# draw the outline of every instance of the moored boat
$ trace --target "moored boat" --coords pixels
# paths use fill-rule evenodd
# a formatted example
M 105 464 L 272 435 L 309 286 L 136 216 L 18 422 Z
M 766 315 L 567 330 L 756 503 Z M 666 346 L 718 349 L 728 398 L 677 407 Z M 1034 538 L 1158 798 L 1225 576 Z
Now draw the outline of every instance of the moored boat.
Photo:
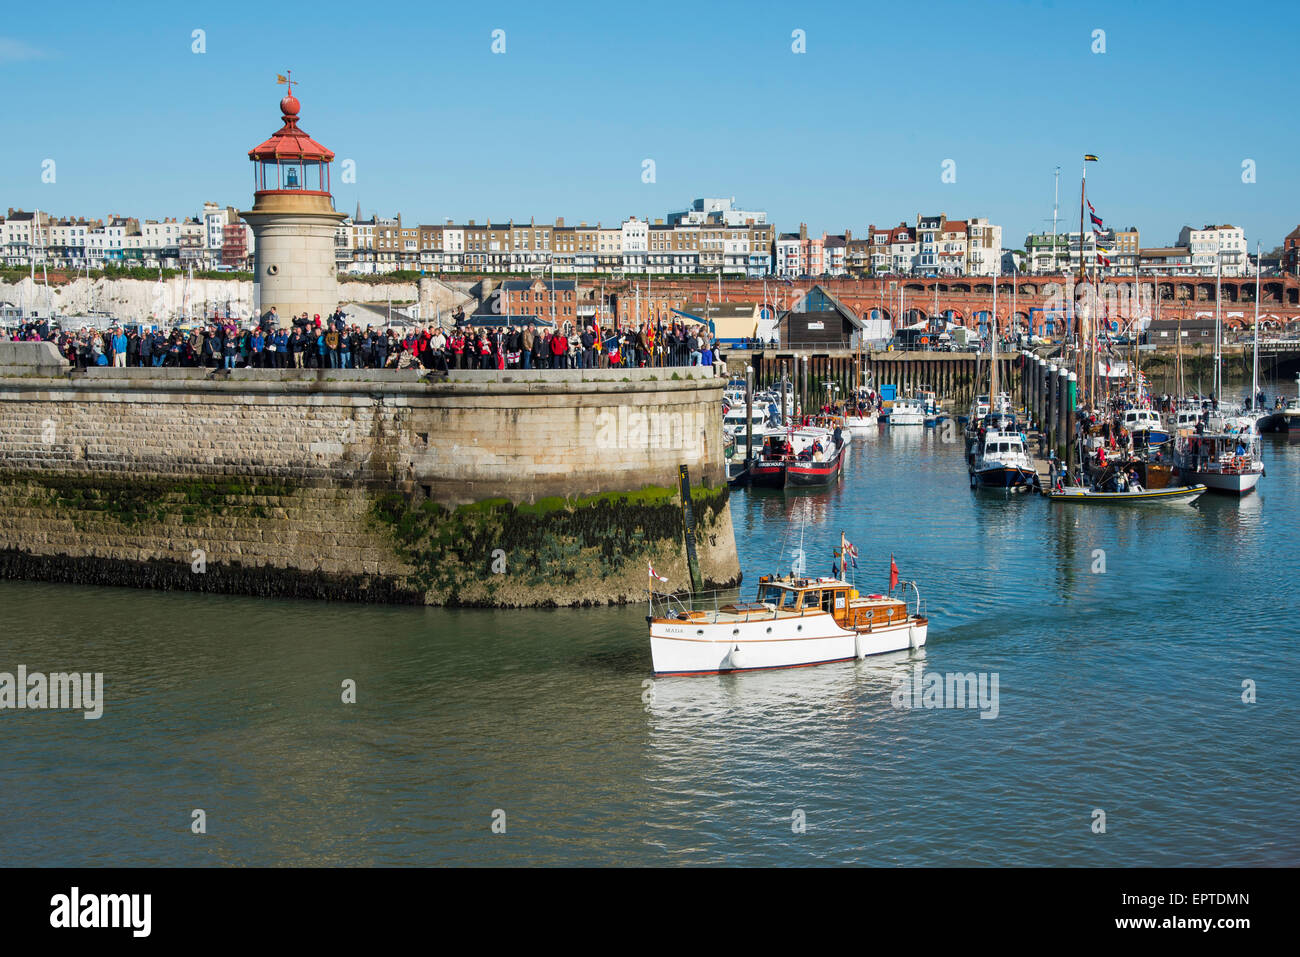
M 781 430 L 771 430 L 766 434 L 763 447 L 749 469 L 749 481 L 755 486 L 775 488 L 816 486 L 828 484 L 839 475 L 849 453 L 849 447 L 842 434 L 815 425 Z
M 1159 489 L 1134 489 L 1123 491 L 1101 491 L 1078 487 L 1069 487 L 1045 493 L 1048 498 L 1053 501 L 1077 504 L 1130 504 L 1150 502 L 1192 502 L 1208 490 L 1204 484 L 1193 485 Z
M 1204 484 L 1212 491 L 1239 496 L 1247 494 L 1255 489 L 1264 473 L 1258 434 L 1252 422 L 1244 420 L 1235 424 L 1228 424 L 1224 431 L 1198 434 L 1179 434 L 1175 448 L 1175 462 L 1184 485 Z
M 1168 441 L 1172 435 L 1164 425 L 1159 413 L 1151 409 L 1143 408 L 1132 408 L 1124 411 L 1120 418 L 1120 425 L 1136 436 L 1142 436 L 1145 440 L 1145 444 L 1149 446 L 1159 445 Z
M 1017 431 L 993 429 L 984 432 L 984 444 L 975 456 L 970 467 L 972 487 L 989 488 L 1017 491 L 1029 490 L 1038 486 L 1039 482 L 1037 471 L 1025 447 L 1024 436 Z
M 888 423 L 891 428 L 897 426 L 923 426 L 925 422 L 925 410 L 921 401 L 914 398 L 903 398 L 895 401 L 890 411 Z
M 1300 396 L 1289 400 L 1284 408 L 1272 412 L 1262 417 L 1259 422 L 1259 430 L 1266 433 L 1277 434 L 1300 434 Z

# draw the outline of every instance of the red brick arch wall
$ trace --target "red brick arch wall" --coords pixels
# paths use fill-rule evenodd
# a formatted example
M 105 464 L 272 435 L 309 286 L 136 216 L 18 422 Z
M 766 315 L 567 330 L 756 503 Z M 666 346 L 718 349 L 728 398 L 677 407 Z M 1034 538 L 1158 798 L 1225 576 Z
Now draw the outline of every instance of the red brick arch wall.
M 942 313 L 952 309 L 963 324 L 974 325 L 974 313 L 991 310 L 993 280 L 984 276 L 940 279 L 897 278 L 828 280 L 816 284 L 753 280 L 723 280 L 722 289 L 723 301 L 767 303 L 776 309 L 787 308 L 814 285 L 820 285 L 861 315 L 883 305 L 886 317 L 893 319 L 899 310 L 899 286 L 904 287 L 903 308 Z M 1214 314 L 1214 280 L 1197 276 L 1171 276 L 1157 280 L 1162 292 L 1189 298 L 1160 299 L 1159 311 L 1161 319 L 1189 319 Z M 1064 289 L 1067 281 L 1064 276 L 1034 276 L 997 279 L 998 315 L 1011 316 L 1014 293 L 1015 312 L 1027 315 L 1029 308 L 1045 308 L 1051 285 Z M 1261 316 L 1270 315 L 1287 324 L 1300 322 L 1300 278 L 1288 276 L 1267 278 L 1261 282 Z M 1253 322 L 1255 278 L 1233 278 L 1221 280 L 1223 321 L 1230 329 L 1248 326 Z M 655 296 L 678 294 L 686 301 L 718 297 L 716 279 L 654 281 Z M 1131 296 L 1132 277 L 1105 279 L 1104 284 Z M 1153 279 L 1145 278 L 1139 283 L 1149 298 Z

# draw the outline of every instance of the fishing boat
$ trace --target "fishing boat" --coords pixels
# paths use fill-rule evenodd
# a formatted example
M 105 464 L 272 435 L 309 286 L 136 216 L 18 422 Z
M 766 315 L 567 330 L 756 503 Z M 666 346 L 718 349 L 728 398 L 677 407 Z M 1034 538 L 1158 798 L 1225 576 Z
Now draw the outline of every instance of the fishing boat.
M 892 557 L 889 593 L 862 595 L 851 582 L 835 577 L 761 576 L 754 601 L 695 598 L 651 592 L 648 619 L 653 669 L 656 676 L 690 676 L 797 667 L 848 661 L 874 655 L 924 647 L 928 632 L 928 617 L 915 582 L 900 581 Z M 908 587 L 913 591 L 914 608 L 902 596 Z M 841 536 L 845 552 L 853 547 Z
M 1296 379 L 1298 395 L 1288 400 L 1285 406 L 1264 415 L 1259 419 L 1258 428 L 1260 432 L 1270 433 L 1295 434 L 1300 433 L 1300 374 Z
M 1067 487 L 1044 493 L 1051 501 L 1079 504 L 1133 504 L 1155 502 L 1192 502 L 1207 491 L 1207 486 L 1199 484 L 1191 486 L 1182 486 L 1160 489 L 1135 488 L 1124 491 L 1102 491 L 1080 487 Z
M 1001 489 L 1011 491 L 1024 491 L 1037 487 L 1039 483 L 1037 472 L 1025 446 L 1024 436 L 1018 431 L 992 429 L 985 432 L 983 447 L 975 457 L 970 467 L 972 487 Z
M 856 413 L 844 416 L 844 424 L 851 437 L 864 437 L 876 429 L 879 423 L 878 415 L 874 409 L 869 410 L 859 409 Z
M 768 427 L 768 409 L 754 402 L 750 413 L 746 415 L 746 405 L 743 398 L 740 403 L 732 406 L 723 418 L 723 434 L 734 440 L 738 446 L 741 457 L 751 454 L 756 454 L 762 446 L 764 435 Z M 747 432 L 750 437 L 749 441 L 751 452 L 747 454 L 745 450 Z
M 1148 446 L 1161 444 L 1167 442 L 1171 436 L 1170 432 L 1166 429 L 1159 413 L 1151 409 L 1141 408 L 1133 408 L 1124 411 L 1120 419 L 1120 424 L 1131 433 L 1144 435 L 1145 442 Z
M 1243 420 L 1235 425 L 1228 423 L 1223 429 L 1201 434 L 1180 433 L 1176 440 L 1174 457 L 1183 485 L 1204 484 L 1212 491 L 1241 496 L 1253 491 L 1264 473 L 1258 433 L 1252 420 Z
M 1193 406 L 1186 403 L 1181 403 L 1174 413 L 1174 435 L 1189 430 L 1195 430 L 1198 423 L 1204 418 L 1205 414 L 1200 405 Z
M 818 426 L 803 427 L 769 431 L 765 434 L 764 445 L 749 470 L 749 480 L 755 486 L 772 488 L 803 487 L 827 485 L 838 476 L 847 459 L 849 447 L 843 436 Z
M 1300 397 L 1290 399 L 1284 407 L 1265 416 L 1260 421 L 1259 426 L 1260 432 L 1288 434 L 1300 434 Z
M 890 411 L 888 422 L 891 428 L 897 426 L 923 426 L 925 422 L 925 411 L 922 402 L 918 399 L 910 397 L 896 400 Z
M 877 411 L 877 396 L 873 389 L 860 386 L 848 404 L 844 418 L 845 427 L 852 437 L 863 437 L 875 431 L 879 423 Z
M 975 458 L 983 452 L 984 436 L 993 431 L 1014 432 L 1022 432 L 1016 416 L 1008 412 L 989 412 L 980 418 L 969 420 L 964 430 L 968 465 L 973 465 Z

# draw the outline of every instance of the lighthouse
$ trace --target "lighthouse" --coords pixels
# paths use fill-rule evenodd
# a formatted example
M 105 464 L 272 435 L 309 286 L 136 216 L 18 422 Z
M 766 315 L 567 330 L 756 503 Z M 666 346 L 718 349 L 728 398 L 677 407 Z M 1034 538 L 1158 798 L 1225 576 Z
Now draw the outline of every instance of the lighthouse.
M 335 228 L 346 216 L 334 210 L 330 182 L 330 166 L 335 154 L 306 134 L 298 125 L 300 106 L 289 82 L 289 92 L 280 101 L 283 125 L 267 140 L 248 152 L 254 168 L 254 208 L 239 215 L 250 225 L 255 237 L 254 298 L 259 315 L 276 306 L 281 327 L 289 327 L 294 316 L 302 314 L 327 316 L 338 305 L 335 257 Z

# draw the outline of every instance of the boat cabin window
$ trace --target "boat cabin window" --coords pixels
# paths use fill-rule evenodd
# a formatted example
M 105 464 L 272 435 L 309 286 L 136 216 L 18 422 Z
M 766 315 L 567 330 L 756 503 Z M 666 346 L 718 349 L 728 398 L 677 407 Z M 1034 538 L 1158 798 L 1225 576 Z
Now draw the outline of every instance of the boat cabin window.
M 802 609 L 810 609 L 815 608 L 819 605 L 821 593 L 819 590 L 810 590 L 803 593 Z

